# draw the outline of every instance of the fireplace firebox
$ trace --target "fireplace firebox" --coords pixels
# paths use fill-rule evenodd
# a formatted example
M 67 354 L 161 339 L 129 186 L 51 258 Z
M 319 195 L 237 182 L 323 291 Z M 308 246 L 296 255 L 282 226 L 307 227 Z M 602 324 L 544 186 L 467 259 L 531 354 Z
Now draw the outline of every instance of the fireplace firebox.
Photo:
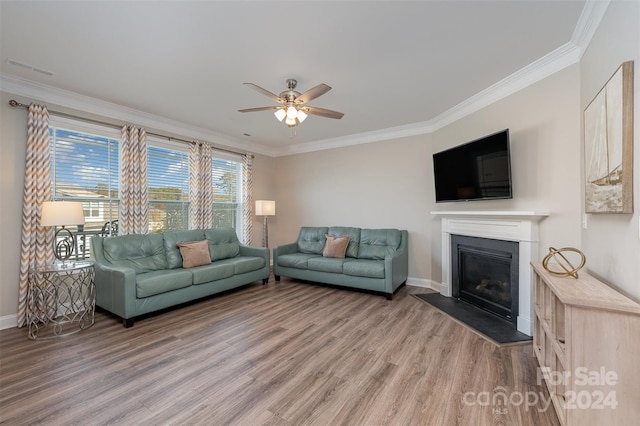
M 519 242 L 457 235 L 451 235 L 452 292 L 452 296 L 495 314 L 512 323 L 516 329 L 517 321 L 519 300 L 518 293 L 519 271 Z

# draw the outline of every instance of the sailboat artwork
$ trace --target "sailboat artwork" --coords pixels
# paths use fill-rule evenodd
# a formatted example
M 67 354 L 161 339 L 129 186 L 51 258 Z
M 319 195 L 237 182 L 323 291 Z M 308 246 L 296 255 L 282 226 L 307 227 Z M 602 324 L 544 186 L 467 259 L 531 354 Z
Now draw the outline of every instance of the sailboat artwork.
M 632 213 L 632 187 L 633 104 L 632 100 L 633 88 L 633 61 L 623 63 L 584 111 L 585 165 L 585 212 L 590 213 Z

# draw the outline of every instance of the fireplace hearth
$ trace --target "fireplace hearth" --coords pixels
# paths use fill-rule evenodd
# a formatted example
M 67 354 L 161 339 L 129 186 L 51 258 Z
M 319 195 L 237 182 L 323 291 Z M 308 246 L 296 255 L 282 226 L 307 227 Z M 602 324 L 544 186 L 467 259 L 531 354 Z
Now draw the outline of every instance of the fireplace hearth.
M 494 314 L 511 323 L 516 329 L 518 312 L 519 266 L 519 242 L 498 240 L 458 235 L 451 235 L 452 296 Z

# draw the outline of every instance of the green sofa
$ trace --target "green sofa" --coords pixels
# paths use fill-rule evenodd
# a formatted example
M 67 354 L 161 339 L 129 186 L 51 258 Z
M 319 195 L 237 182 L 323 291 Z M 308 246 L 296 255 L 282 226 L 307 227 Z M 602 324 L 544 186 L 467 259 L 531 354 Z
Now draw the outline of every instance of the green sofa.
M 296 242 L 273 248 L 275 281 L 280 281 L 281 276 L 381 293 L 391 300 L 395 291 L 406 282 L 408 275 L 408 234 L 407 230 L 387 229 L 364 229 L 352 227 L 302 227 Z M 335 237 L 350 236 L 344 258 L 326 257 L 322 255 L 328 235 Z
M 131 327 L 138 316 L 201 298 L 261 280 L 266 284 L 270 273 L 270 254 L 267 248 L 249 247 L 239 243 L 235 230 L 230 227 L 204 230 L 172 231 L 161 234 L 129 235 L 110 237 L 92 237 L 91 242 L 91 251 L 95 266 L 96 305 L 122 318 L 124 327 Z M 192 242 L 206 240 L 211 260 L 210 264 L 185 269 L 178 242 Z M 203 252 L 206 257 L 206 248 L 202 247 Z

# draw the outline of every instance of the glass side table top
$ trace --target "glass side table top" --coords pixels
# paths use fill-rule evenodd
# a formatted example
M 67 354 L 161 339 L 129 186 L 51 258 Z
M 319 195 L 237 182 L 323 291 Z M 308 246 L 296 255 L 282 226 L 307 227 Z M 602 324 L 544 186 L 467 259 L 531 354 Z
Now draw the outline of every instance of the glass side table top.
M 45 272 L 60 272 L 71 271 L 89 267 L 93 266 L 95 262 L 89 261 L 69 261 L 62 263 L 63 262 L 58 262 L 41 265 L 31 269 L 30 272 L 44 273 Z

